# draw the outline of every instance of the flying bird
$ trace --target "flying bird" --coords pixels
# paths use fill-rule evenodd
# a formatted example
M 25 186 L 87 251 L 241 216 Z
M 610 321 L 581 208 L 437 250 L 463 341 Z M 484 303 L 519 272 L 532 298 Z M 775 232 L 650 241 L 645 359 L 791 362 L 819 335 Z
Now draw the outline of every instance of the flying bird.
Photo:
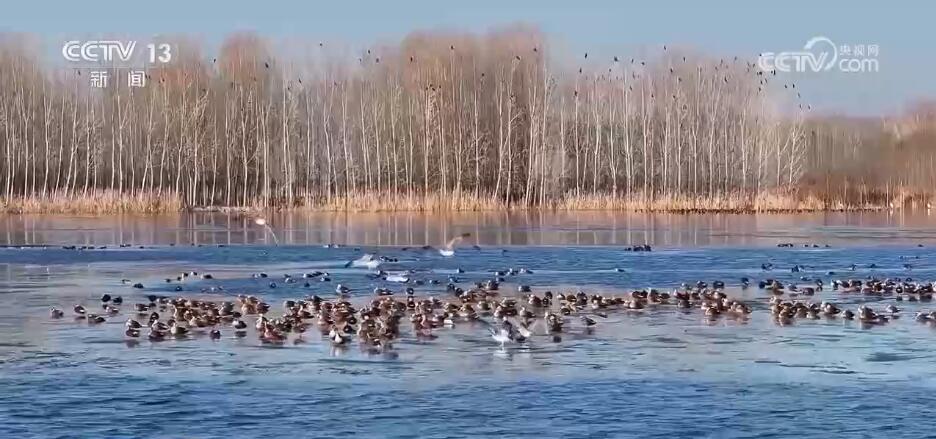
M 453 238 L 447 242 L 444 248 L 439 249 L 439 253 L 443 256 L 449 257 L 454 256 L 454 247 L 463 239 L 472 235 L 469 233 L 464 233 Z
M 373 254 L 367 253 L 369 254 L 365 254 L 358 259 L 349 261 L 345 264 L 345 268 L 354 267 L 365 267 L 370 269 L 374 269 L 380 266 L 382 262 L 380 259 Z
M 265 228 L 265 234 L 267 231 L 274 237 L 274 241 L 278 246 L 278 239 L 272 229 L 267 223 L 267 221 L 263 218 L 258 217 L 254 220 L 255 224 L 256 224 Z
M 512 340 L 507 329 L 494 329 L 493 327 L 489 327 L 489 330 L 493 339 L 500 344 L 502 349 L 506 343 L 511 342 Z

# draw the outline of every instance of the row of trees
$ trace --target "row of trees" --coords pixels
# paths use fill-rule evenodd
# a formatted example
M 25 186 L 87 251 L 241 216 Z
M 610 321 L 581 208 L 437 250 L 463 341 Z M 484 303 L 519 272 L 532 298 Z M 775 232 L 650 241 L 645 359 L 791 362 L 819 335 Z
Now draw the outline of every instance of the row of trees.
M 287 55 L 273 53 L 265 41 L 249 33 L 229 37 L 216 55 L 204 55 L 196 44 L 179 41 L 171 65 L 148 71 L 146 87 L 132 88 L 114 76 L 106 89 L 89 88 L 87 71 L 48 67 L 15 36 L 0 36 L 0 193 L 8 198 L 62 195 L 79 196 L 106 189 L 132 195 L 176 193 L 188 205 L 256 206 L 334 203 L 349 196 L 417 196 L 460 194 L 512 204 L 547 205 L 561 199 L 594 196 L 651 200 L 666 197 L 705 199 L 732 194 L 751 195 L 798 186 L 806 175 L 816 187 L 825 147 L 852 148 L 864 139 L 821 136 L 829 122 L 810 120 L 794 84 L 785 84 L 744 58 L 712 59 L 666 47 L 650 58 L 595 59 L 584 54 L 569 60 L 553 56 L 539 31 L 518 27 L 482 35 L 432 33 L 412 34 L 397 44 L 376 47 L 354 55 L 317 42 Z

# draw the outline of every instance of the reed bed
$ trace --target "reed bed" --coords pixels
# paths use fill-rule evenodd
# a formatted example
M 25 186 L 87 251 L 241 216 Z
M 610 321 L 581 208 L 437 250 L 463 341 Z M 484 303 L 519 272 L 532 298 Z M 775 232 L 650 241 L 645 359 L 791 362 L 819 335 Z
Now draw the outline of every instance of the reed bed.
M 567 211 L 611 211 L 677 213 L 769 213 L 879 210 L 901 208 L 927 209 L 932 207 L 932 195 L 900 189 L 892 197 L 868 196 L 862 201 L 823 196 L 812 193 L 770 191 L 758 194 L 735 193 L 713 197 L 669 196 L 648 197 L 641 194 L 620 195 L 606 194 L 569 194 L 545 204 L 509 204 L 492 194 L 458 193 L 435 193 L 425 196 L 421 194 L 369 193 L 360 192 L 331 199 L 317 199 L 313 197 L 301 197 L 291 206 L 279 205 L 271 209 L 278 210 L 321 212 L 464 212 L 542 210 Z M 257 200 L 247 206 L 185 206 L 178 194 L 168 193 L 125 194 L 104 190 L 82 195 L 51 194 L 44 196 L 19 197 L 10 199 L 0 197 L 0 213 L 114 214 L 121 213 L 153 214 L 181 212 L 186 210 L 242 214 L 254 214 L 270 209 Z
M 396 195 L 391 193 L 373 194 L 360 193 L 329 201 L 306 200 L 295 208 L 313 211 L 386 212 L 418 211 L 422 212 L 532 210 L 580 211 L 589 210 L 682 213 L 766 213 L 879 210 L 903 207 L 920 208 L 929 205 L 920 198 L 902 193 L 893 199 L 880 199 L 876 202 L 851 202 L 836 198 L 823 198 L 816 194 L 772 191 L 759 194 L 732 193 L 727 195 L 704 198 L 687 196 L 650 198 L 640 195 L 615 196 L 611 194 L 583 195 L 569 194 L 558 200 L 543 205 L 508 204 L 493 195 L 480 195 L 468 193 L 450 194 L 433 194 L 427 197 L 419 195 Z
M 0 212 L 8 213 L 27 214 L 108 214 L 126 213 L 153 214 L 179 212 L 183 207 L 182 201 L 178 194 L 170 193 L 151 193 L 129 194 L 106 190 L 100 190 L 84 194 L 75 194 L 53 193 L 44 196 L 40 195 L 34 195 L 26 197 L 6 198 L 0 198 Z
M 451 211 L 476 211 L 501 210 L 509 208 L 503 201 L 493 196 L 483 196 L 476 194 L 461 192 L 444 194 L 434 193 L 425 196 L 421 194 L 398 194 L 390 192 L 376 193 L 364 193 L 358 192 L 327 200 L 317 200 L 311 199 L 303 200 L 299 208 L 317 211 L 341 211 L 364 212 L 401 211 L 440 212 Z

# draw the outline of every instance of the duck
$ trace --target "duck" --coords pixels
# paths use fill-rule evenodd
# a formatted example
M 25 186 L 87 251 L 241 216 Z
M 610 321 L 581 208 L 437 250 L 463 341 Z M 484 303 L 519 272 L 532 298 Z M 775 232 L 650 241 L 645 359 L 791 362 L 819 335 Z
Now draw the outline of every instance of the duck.
M 702 308 L 703 312 L 703 314 L 707 317 L 718 317 L 721 313 L 721 312 L 717 306 L 714 306 L 703 304 Z
M 332 330 L 329 335 L 329 338 L 333 346 L 340 346 L 346 344 L 349 340 L 349 338 L 338 331 Z
M 137 321 L 129 317 L 125 324 L 125 326 L 129 329 L 138 329 L 142 327 L 142 325 Z
M 518 334 L 519 334 L 525 339 L 532 338 L 533 334 L 529 327 L 522 322 L 518 322 L 515 326 Z
M 834 316 L 840 313 L 842 311 L 838 307 L 831 303 L 823 302 L 820 304 L 821 312 L 827 316 Z
M 63 317 L 65 312 L 55 307 L 51 307 L 49 311 L 50 317 L 54 319 L 58 319 Z
M 73 309 L 74 313 L 80 318 L 85 318 L 87 311 L 85 307 L 81 305 L 75 305 Z
M 557 314 L 548 313 L 545 317 L 546 323 L 548 328 L 550 332 L 562 332 L 562 328 L 563 324 L 562 320 Z
M 268 322 L 268 319 L 262 314 L 258 316 L 258 317 L 255 324 L 255 329 L 259 331 L 263 331 L 266 326 Z
M 177 322 L 173 322 L 169 327 L 170 334 L 176 337 L 181 337 L 187 335 L 190 329 L 180 326 L 179 326 Z
M 131 328 L 128 327 L 125 331 L 125 335 L 128 337 L 134 338 L 138 338 L 140 336 L 141 332 L 139 329 Z
M 446 313 L 443 318 L 442 325 L 443 326 L 447 328 L 454 328 L 455 326 L 455 321 L 452 314 L 450 313 Z
M 869 307 L 863 305 L 859 307 L 858 319 L 866 323 L 883 323 L 887 321 L 886 317 L 875 312 Z

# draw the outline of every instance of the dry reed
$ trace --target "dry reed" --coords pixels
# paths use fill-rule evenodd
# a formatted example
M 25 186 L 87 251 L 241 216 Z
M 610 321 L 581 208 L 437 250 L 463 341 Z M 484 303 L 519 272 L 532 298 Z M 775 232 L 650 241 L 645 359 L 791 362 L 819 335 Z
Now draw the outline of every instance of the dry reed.
M 652 198 L 637 194 L 616 197 L 610 194 L 567 195 L 543 205 L 508 204 L 498 197 L 468 193 L 431 194 L 357 193 L 327 199 L 299 198 L 293 206 L 278 206 L 273 209 L 318 212 L 458 212 L 544 210 L 567 211 L 612 211 L 686 213 L 765 213 L 878 210 L 900 208 L 931 208 L 932 198 L 927 194 L 905 190 L 896 191 L 892 197 L 865 197 L 876 201 L 860 202 L 838 198 L 825 198 L 813 193 L 774 190 L 756 194 L 734 193 L 703 198 L 686 196 L 660 196 Z M 57 193 L 46 196 L 0 198 L 0 212 L 7 213 L 109 214 L 124 213 L 153 214 L 178 212 L 186 210 L 250 214 L 270 209 L 257 200 L 246 206 L 213 206 L 193 208 L 185 207 L 180 197 L 171 193 L 122 194 L 114 191 L 102 190 L 83 195 L 68 195 Z
M 106 190 L 99 190 L 84 194 L 73 194 L 53 193 L 45 196 L 37 195 L 27 197 L 5 198 L 0 198 L 0 212 L 24 214 L 46 213 L 63 214 L 104 214 L 131 213 L 152 214 L 177 212 L 181 210 L 183 205 L 179 196 L 173 193 L 153 193 L 129 194 Z

